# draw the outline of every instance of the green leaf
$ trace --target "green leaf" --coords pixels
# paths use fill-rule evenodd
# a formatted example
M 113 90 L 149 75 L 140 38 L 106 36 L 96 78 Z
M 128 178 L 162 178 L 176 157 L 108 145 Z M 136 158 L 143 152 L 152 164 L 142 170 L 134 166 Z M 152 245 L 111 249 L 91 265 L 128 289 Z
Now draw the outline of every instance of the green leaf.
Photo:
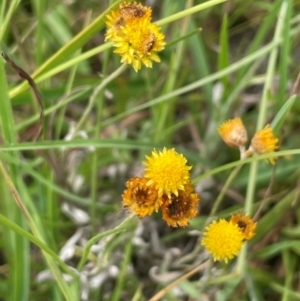
M 292 107 L 297 97 L 297 95 L 294 95 L 290 97 L 284 104 L 274 118 L 271 124 L 271 126 L 275 134 L 278 134 L 280 130 L 286 116 Z
M 223 18 L 220 37 L 220 52 L 218 58 L 219 71 L 225 68 L 229 65 L 229 61 L 228 48 L 229 50 L 228 43 L 228 18 L 226 14 L 225 14 Z M 224 87 L 226 87 L 228 82 L 228 76 L 221 78 L 222 84 L 223 82 Z

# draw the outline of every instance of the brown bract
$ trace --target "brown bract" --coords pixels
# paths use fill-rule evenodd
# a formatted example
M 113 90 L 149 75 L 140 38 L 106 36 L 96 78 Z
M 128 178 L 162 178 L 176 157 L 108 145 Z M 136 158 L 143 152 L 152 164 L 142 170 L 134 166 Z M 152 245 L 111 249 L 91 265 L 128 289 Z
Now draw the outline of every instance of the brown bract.
M 256 227 L 256 223 L 248 216 L 244 214 L 235 214 L 234 216 L 233 214 L 230 220 L 233 224 L 237 225 L 242 233 L 244 241 L 245 240 L 250 240 L 255 234 Z
M 148 179 L 135 177 L 130 179 L 126 183 L 127 188 L 124 192 L 122 196 L 123 200 L 123 205 L 128 208 L 130 212 L 135 213 L 137 216 L 142 217 L 152 214 L 154 210 L 157 211 L 159 204 L 157 200 L 157 190 L 152 186 L 147 185 Z
M 124 21 L 129 21 L 135 18 L 146 18 L 150 20 L 151 20 L 152 11 L 151 8 L 142 5 L 142 4 L 134 2 L 135 3 L 129 3 L 125 2 L 120 5 L 120 15 L 126 20 Z
M 189 225 L 189 220 L 197 216 L 198 214 L 198 206 L 200 198 L 197 193 L 188 193 L 182 190 L 178 190 L 178 196 L 172 194 L 170 198 L 165 195 L 161 198 L 162 200 L 161 208 L 162 210 L 162 216 L 169 226 L 176 227 L 185 227 Z

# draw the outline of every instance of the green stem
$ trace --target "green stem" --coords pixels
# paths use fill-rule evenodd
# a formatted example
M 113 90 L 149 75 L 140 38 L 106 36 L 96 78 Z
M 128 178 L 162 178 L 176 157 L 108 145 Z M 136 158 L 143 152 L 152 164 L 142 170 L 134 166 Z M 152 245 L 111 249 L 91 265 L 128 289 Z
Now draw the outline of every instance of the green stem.
M 7 33 L 7 29 L 10 27 L 11 23 L 11 20 L 14 12 L 17 8 L 21 0 L 12 0 L 9 8 L 6 14 L 5 13 L 5 18 L 3 22 L 0 27 L 0 41 L 6 40 L 5 39 Z M 6 2 L 5 0 L 4 2 Z M 5 3 L 4 4 L 5 6 Z
M 53 259 L 57 261 L 64 271 L 70 274 L 74 277 L 77 277 L 77 274 L 70 270 L 68 266 L 62 261 L 56 253 L 43 242 L 34 236 L 30 233 L 26 231 L 15 223 L 6 217 L 4 215 L 0 214 L 0 222 L 1 224 L 17 233 L 33 243 L 37 246 L 42 250 L 52 257 L 53 257 Z
M 91 161 L 92 162 L 91 167 L 91 188 L 90 197 L 92 202 L 91 203 L 89 212 L 91 217 L 92 235 L 96 235 L 96 231 L 97 211 L 97 204 L 99 184 L 98 175 L 98 169 L 99 151 L 95 150 L 92 154 Z M 94 136 L 97 140 L 101 135 L 102 124 L 103 116 L 104 96 L 104 92 L 102 88 L 99 94 L 98 101 L 96 107 L 97 111 L 96 120 L 96 125 L 94 129 Z M 107 74 L 110 51 L 106 51 L 104 55 L 102 73 L 105 77 Z
M 114 148 L 132 150 L 139 148 L 142 150 L 150 151 L 154 147 L 162 147 L 162 144 L 153 145 L 153 143 L 149 143 L 141 142 L 138 143 L 134 140 L 128 140 L 120 139 L 122 140 L 106 139 L 97 140 L 90 139 L 92 140 L 80 140 L 64 141 L 62 145 L 62 140 L 56 141 L 44 141 L 39 143 L 35 142 L 13 144 L 0 146 L 0 151 L 13 151 L 36 150 L 55 149 L 59 149 L 65 146 L 65 149 L 76 148 L 84 148 L 93 147 L 105 149 L 106 148 Z M 266 160 L 272 158 L 287 156 L 298 155 L 300 154 L 300 149 L 289 149 L 291 150 L 286 150 L 258 155 L 253 156 L 242 160 L 238 160 L 215 168 L 194 178 L 193 182 L 199 181 L 211 175 L 219 172 L 225 170 L 229 169 L 242 164 L 246 164 L 255 161 L 262 160 Z
M 79 131 L 79 130 L 83 125 L 88 117 L 97 99 L 97 97 L 102 90 L 113 80 L 121 74 L 126 69 L 127 65 L 124 63 L 116 70 L 101 82 L 101 84 L 96 87 L 93 92 L 93 93 L 90 98 L 89 101 L 88 105 L 84 112 L 82 117 L 79 121 L 75 129 L 75 133 Z
M 272 42 L 265 46 L 260 48 L 259 50 L 238 61 L 223 69 L 211 75 L 178 89 L 149 101 L 145 104 L 139 105 L 115 116 L 108 119 L 102 123 L 102 126 L 106 126 L 114 123 L 118 120 L 137 112 L 153 106 L 159 103 L 164 102 L 172 98 L 183 94 L 203 86 L 214 81 L 234 72 L 242 67 L 250 64 L 254 61 L 265 55 L 280 44 L 281 41 L 275 41 L 277 42 Z
M 274 76 L 276 62 L 278 50 L 277 46 L 270 52 L 270 55 L 266 75 L 266 79 L 262 95 L 262 99 L 260 105 L 259 112 L 256 129 L 258 131 L 264 126 L 266 118 L 267 110 L 268 98 L 268 94 L 270 90 Z M 251 163 L 250 168 L 249 177 L 246 195 L 245 206 L 245 212 L 248 216 L 252 214 L 252 210 L 256 184 L 257 179 L 256 179 L 258 167 L 258 162 L 256 161 Z M 287 10 L 287 2 L 284 1 L 281 6 L 280 12 L 279 12 L 277 24 L 274 35 L 273 42 L 278 42 L 282 40 L 281 36 L 284 26 L 284 22 Z M 241 274 L 245 274 L 245 268 L 247 253 L 247 249 L 245 244 L 239 256 L 237 266 L 237 272 Z
M 75 88 L 69 93 L 66 94 L 61 97 L 54 105 L 49 107 L 44 110 L 44 115 L 45 117 L 56 111 L 61 108 L 65 107 L 68 103 L 79 97 L 83 95 L 92 89 L 90 86 L 84 86 L 76 88 Z M 16 130 L 19 131 L 28 126 L 34 123 L 39 120 L 40 116 L 40 114 L 38 113 L 21 122 L 16 125 Z
M 214 216 L 218 209 L 221 202 L 222 201 L 225 194 L 231 183 L 237 175 L 243 165 L 238 165 L 240 166 L 236 166 L 234 170 L 232 171 L 230 175 L 227 179 L 218 196 L 216 200 L 213 205 L 213 207 L 209 215 L 208 219 L 209 219 L 213 216 Z
M 57 69 L 54 73 L 54 68 L 58 68 L 57 65 L 68 57 L 78 49 L 82 47 L 87 41 L 89 39 L 102 28 L 104 17 L 110 10 L 115 7 L 123 1 L 121 0 L 117 1 L 107 10 L 87 27 L 83 30 L 68 43 L 58 51 L 51 57 L 37 70 L 32 74 L 32 78 L 36 79 L 36 84 L 46 77 L 52 76 L 58 72 Z M 171 16 L 163 19 L 156 23 L 160 26 L 175 21 L 179 19 L 221 3 L 228 1 L 226 0 L 212 0 L 199 5 L 193 7 Z M 82 54 L 81 59 L 85 59 L 102 51 L 111 47 L 113 43 L 107 43 L 98 47 L 100 50 L 94 49 L 86 53 Z M 24 82 L 9 92 L 10 97 L 12 98 L 28 88 L 28 82 Z M 77 57 L 61 65 L 60 68 L 64 65 L 70 67 L 70 63 L 72 65 L 78 63 L 78 57 Z M 63 67 L 64 69 L 67 67 Z M 69 62 L 74 61 L 71 63 Z
M 130 227 L 130 224 L 135 216 L 134 214 L 131 214 L 120 224 L 116 227 L 107 231 L 100 233 L 89 240 L 86 245 L 82 256 L 77 268 L 78 271 L 81 271 L 88 257 L 91 247 L 98 241 L 104 237 L 110 235 L 119 233 L 126 230 Z M 128 225 L 129 223 L 129 227 Z
M 36 226 L 27 209 L 24 205 L 19 194 L 14 185 L 10 177 L 6 171 L 1 161 L 0 162 L 0 173 L 3 177 L 12 195 L 20 209 L 30 228 L 33 233 L 39 240 L 43 241 L 43 240 Z M 67 301 L 72 301 L 74 300 L 69 287 L 63 278 L 57 266 L 53 260 L 51 256 L 49 256 L 42 248 L 42 251 L 47 262 L 56 279 L 59 286 Z
M 99 16 L 90 24 L 76 35 L 76 36 L 62 47 L 53 55 L 37 70 L 33 73 L 31 77 L 35 79 L 42 74 L 48 71 L 67 59 L 74 53 L 84 45 L 96 34 L 105 26 L 105 20 L 106 16 L 110 11 L 112 9 L 122 2 L 124 0 L 117 0 L 113 5 L 106 10 Z M 28 82 L 24 82 L 18 86 L 10 93 L 10 97 L 12 97 L 28 88 Z
M 276 63 L 278 52 L 278 48 L 274 47 L 270 54 L 267 70 L 266 75 L 266 79 L 262 95 L 262 99 L 260 103 L 257 125 L 256 130 L 262 129 L 265 124 L 265 122 L 267 111 L 268 99 L 268 95 L 271 89 L 274 76 Z M 285 22 L 285 18 L 287 11 L 288 6 L 287 2 L 283 2 L 279 13 L 278 20 L 274 35 L 273 42 L 281 41 L 282 32 L 284 27 Z
M 172 15 L 156 22 L 158 24 L 157 25 L 161 26 L 177 20 L 200 11 L 211 7 L 227 1 L 228 0 L 210 0 L 212 1 L 207 1 L 203 3 L 184 10 L 183 11 Z
M 132 240 L 132 235 L 131 233 L 131 238 L 129 238 L 126 244 L 124 251 L 124 258 L 121 265 L 120 272 L 118 276 L 117 282 L 114 288 L 113 294 L 111 300 L 112 301 L 116 301 L 121 300 L 121 295 L 122 291 L 125 287 L 126 275 L 126 271 L 128 268 L 129 263 L 130 265 L 130 259 L 132 251 L 132 245 L 133 247 Z
M 12 301 L 24 301 L 28 299 L 29 289 L 29 284 L 30 266 L 28 261 L 29 253 L 29 244 L 27 240 L 22 237 L 21 238 L 11 231 L 5 231 L 4 238 L 7 257 L 10 268 L 9 282 Z M 8 88 L 4 66 L 4 62 L 1 56 L 0 59 L 0 115 L 1 127 L 4 143 L 4 145 L 17 143 L 17 140 L 15 130 L 15 124 L 11 102 L 8 96 Z M 11 203 L 11 198 L 5 180 L 2 194 L 6 194 L 3 200 L 3 208 L 6 216 L 17 224 L 26 228 L 26 225 L 20 211 L 16 205 Z M 12 163 L 8 167 L 15 183 L 20 183 L 21 181 L 17 168 Z M 12 152 L 11 154 L 13 158 L 18 159 L 18 152 Z
M 157 123 L 154 136 L 154 141 L 159 142 L 162 137 L 161 132 L 166 128 L 174 124 L 174 109 L 176 98 L 168 100 L 170 101 L 157 107 L 154 112 L 157 112 L 156 117 Z M 175 85 L 179 70 L 183 60 L 179 58 L 183 57 L 185 42 L 186 41 L 182 41 L 177 44 L 175 52 L 173 52 L 170 62 L 169 68 L 171 72 L 170 72 L 164 87 L 163 94 L 168 93 L 175 90 Z M 186 18 L 182 20 L 181 27 L 180 36 L 185 35 L 189 25 L 190 21 L 190 15 Z M 165 143 L 169 143 L 171 139 L 171 135 L 163 135 L 163 139 Z M 188 7 L 193 7 L 193 0 L 188 0 L 185 5 Z

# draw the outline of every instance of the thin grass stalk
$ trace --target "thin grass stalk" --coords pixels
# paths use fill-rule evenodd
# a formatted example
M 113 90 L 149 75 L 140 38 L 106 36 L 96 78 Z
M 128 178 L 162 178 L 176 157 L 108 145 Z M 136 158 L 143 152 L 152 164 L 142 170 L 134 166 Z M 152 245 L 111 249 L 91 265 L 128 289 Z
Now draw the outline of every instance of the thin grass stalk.
M 271 88 L 274 75 L 278 49 L 276 46 L 270 53 L 270 55 L 266 75 L 266 79 L 264 87 L 260 104 L 258 117 L 256 129 L 257 131 L 263 128 L 266 119 L 268 99 L 268 94 Z M 248 216 L 252 214 L 252 210 L 255 193 L 256 181 L 257 174 L 258 168 L 258 161 L 251 163 L 250 167 L 248 184 L 247 188 L 245 204 L 245 212 Z M 274 42 L 282 40 L 282 33 L 284 26 L 284 22 L 288 4 L 285 0 L 282 4 L 279 14 L 273 40 Z M 237 271 L 242 274 L 244 273 L 245 269 L 245 265 L 247 253 L 246 243 L 239 256 L 237 266 Z
M 29 275 L 24 275 L 24 273 L 29 274 L 29 263 L 28 259 L 29 255 L 29 245 L 27 240 L 14 235 L 16 249 L 14 253 L 16 266 L 16 270 L 13 274 L 13 285 L 17 285 L 13 292 L 13 300 L 19 301 L 22 300 L 28 300 L 29 283 L 25 282 L 27 278 L 29 282 Z M 23 217 L 25 218 L 27 223 L 31 229 L 33 233 L 39 240 L 43 241 L 42 237 L 31 216 L 23 202 L 13 182 L 13 181 L 17 183 L 22 180 L 18 176 L 20 175 L 16 167 L 12 164 L 10 164 L 10 171 L 12 175 L 11 179 L 1 161 L 0 162 L 0 172 L 4 178 L 5 182 L 13 197 L 18 207 L 13 204 L 9 204 L 9 206 L 14 208 L 12 220 L 16 222 L 16 224 L 21 225 L 25 228 Z M 2 59 L 0 59 L 0 91 L 1 95 L 0 110 L 1 124 L 4 138 L 6 143 L 11 144 L 16 143 L 16 139 L 14 127 L 14 123 L 11 102 L 8 97 L 7 91 L 8 91 L 5 77 L 5 73 Z M 68 301 L 72 301 L 74 300 L 71 296 L 66 283 L 52 258 L 47 254 L 45 253 L 45 258 L 57 281 L 63 293 Z M 12 156 L 18 159 L 18 155 L 15 151 Z M 19 186 L 24 188 L 21 182 Z
M 114 123 L 119 120 L 132 114 L 145 109 L 153 106 L 157 104 L 168 100 L 172 98 L 183 94 L 191 91 L 195 89 L 203 86 L 225 76 L 234 72 L 245 66 L 249 65 L 254 61 L 262 57 L 268 53 L 273 49 L 280 44 L 280 41 L 276 41 L 268 44 L 257 51 L 246 57 L 232 64 L 226 68 L 213 74 L 173 91 L 164 95 L 158 97 L 149 101 L 145 104 L 139 105 L 115 116 L 110 118 L 103 122 L 102 126 L 106 126 Z
M 272 82 L 274 77 L 276 62 L 278 54 L 278 47 L 274 47 L 270 54 L 266 75 L 266 79 L 262 95 L 262 99 L 260 103 L 258 118 L 257 122 L 256 131 L 257 131 L 263 128 L 265 123 L 267 112 L 268 98 L 268 94 L 270 91 L 272 86 Z M 285 22 L 285 17 L 287 12 L 288 6 L 287 1 L 283 1 L 282 5 L 279 13 L 278 20 L 273 40 L 274 42 L 278 41 L 282 41 L 282 34 Z
M 0 160 L 0 173 L 3 177 L 10 191 L 18 206 L 31 230 L 36 237 L 43 242 L 43 239 L 40 234 L 36 226 L 34 221 L 31 216 L 24 204 L 20 196 L 11 179 Z M 52 257 L 51 257 L 42 249 L 45 258 L 53 274 L 57 281 L 57 283 L 61 290 L 67 301 L 75 301 L 73 294 L 71 294 L 70 290 L 62 275 Z
M 95 20 L 86 28 L 80 32 L 68 43 L 62 47 L 41 66 L 33 73 L 31 77 L 35 79 L 37 83 L 39 82 L 38 77 L 54 68 L 59 64 L 64 61 L 73 53 L 80 48 L 95 34 L 101 29 L 103 28 L 106 16 L 109 11 L 114 8 L 124 0 L 117 1 Z M 200 11 L 214 6 L 227 1 L 228 0 L 211 0 L 199 5 L 193 7 L 189 9 L 173 15 L 156 22 L 159 26 L 175 21 L 179 19 Z M 10 97 L 12 98 L 18 94 L 22 92 L 28 88 L 28 82 L 24 82 L 10 91 Z M 104 50 L 112 46 L 113 43 L 107 43 L 100 46 Z M 94 55 L 101 51 L 94 51 Z
M 38 23 L 36 27 L 35 38 L 36 43 L 34 48 L 35 52 L 35 62 L 38 67 L 42 62 L 43 60 L 43 37 L 45 36 L 44 23 L 44 17 L 45 7 L 46 1 L 37 0 L 33 0 L 33 4 Z
M 159 142 L 163 138 L 166 144 L 170 141 L 171 135 L 161 137 L 161 134 L 164 128 L 171 126 L 174 122 L 174 109 L 176 98 L 172 99 L 169 99 L 169 101 L 160 105 L 158 108 L 158 112 L 159 118 L 157 118 L 157 126 L 155 131 L 154 142 Z M 170 72 L 165 85 L 163 94 L 169 93 L 175 89 L 176 79 L 178 75 L 179 69 L 182 63 L 182 58 L 184 54 L 185 42 L 186 41 L 182 41 L 177 44 L 176 51 L 172 54 L 171 58 L 170 69 L 173 72 Z M 187 18 L 183 19 L 181 28 L 180 35 L 185 35 L 187 31 L 190 20 L 190 16 L 187 16 Z M 185 5 L 186 9 L 193 7 L 193 0 L 188 0 Z
M 47 71 L 41 72 L 43 73 L 37 72 L 32 75 L 32 76 L 35 80 L 36 83 L 39 83 L 72 66 L 95 55 L 100 53 L 112 47 L 113 43 L 112 42 L 108 42 L 86 52 L 72 59 L 67 60 L 66 62 L 59 64 L 59 63 L 54 66 Z M 28 89 L 28 84 L 29 83 L 25 82 L 9 91 L 9 95 L 12 99 L 14 97 L 20 93 Z M 294 28 L 294 29 L 290 31 L 290 36 L 294 36 L 298 33 L 300 29 L 298 28 Z M 52 58 L 52 57 L 48 60 L 49 62 Z M 261 36 L 265 32 L 262 32 Z
M 99 142 L 99 139 L 95 140 L 91 139 L 92 140 L 70 141 L 45 141 L 38 143 L 21 143 L 13 145 L 6 145 L 0 146 L 0 151 L 17 151 L 32 150 L 59 149 L 63 147 L 67 149 L 72 148 L 84 148 L 93 147 L 105 149 L 106 148 L 114 148 L 130 150 L 136 149 L 138 148 L 142 150 L 153 150 L 153 147 L 162 147 L 162 144 L 153 145 L 152 143 L 138 142 L 135 140 L 127 140 L 101 139 Z M 241 164 L 247 164 L 254 161 L 264 160 L 277 157 L 299 155 L 300 153 L 300 149 L 290 149 L 288 150 L 280 151 L 272 153 L 268 153 L 241 160 L 239 160 L 223 165 L 219 166 L 204 173 L 194 178 L 193 181 L 195 184 L 198 181 L 218 172 L 232 168 Z
M 64 95 L 52 106 L 45 109 L 44 114 L 44 116 L 47 116 L 59 109 L 62 108 L 68 104 L 72 101 L 73 101 L 77 98 L 81 97 L 85 94 L 92 90 L 92 87 L 88 86 L 81 86 L 83 87 L 74 88 L 71 92 Z M 28 126 L 34 123 L 39 120 L 40 116 L 40 113 L 38 113 L 21 122 L 16 125 L 16 130 L 19 131 Z
M 240 170 L 243 165 L 242 164 L 237 166 L 236 166 L 230 174 L 222 188 L 217 198 L 214 203 L 211 211 L 208 218 L 209 219 L 215 215 L 224 197 L 227 190 L 234 179 L 238 174 Z
M 77 124 L 75 130 L 75 134 L 79 131 L 86 121 L 90 113 L 94 106 L 98 96 L 101 91 L 113 80 L 117 77 L 124 71 L 126 70 L 127 66 L 124 62 L 122 65 L 111 74 L 104 79 L 94 90 L 89 100 L 89 102 L 81 118 Z
M 81 197 L 70 192 L 66 190 L 55 184 L 51 181 L 42 176 L 41 173 L 38 172 L 32 168 L 26 163 L 19 159 L 20 158 L 16 159 L 9 155 L 10 154 L 0 152 L 0 157 L 2 160 L 10 163 L 16 165 L 20 172 L 28 173 L 31 176 L 38 182 L 51 189 L 57 193 L 65 198 L 82 206 L 89 206 L 91 202 L 91 200 L 86 198 Z
M 290 33 L 292 24 L 291 23 L 291 17 L 293 4 L 293 0 L 287 0 L 287 9 L 286 16 L 284 24 L 283 33 L 283 38 L 282 49 L 280 53 L 279 74 L 279 80 L 280 82 L 278 91 L 278 95 L 276 98 L 276 109 L 279 111 L 284 104 L 286 100 L 286 92 L 288 84 L 288 78 L 289 66 L 291 63 L 290 54 L 291 48 L 291 44 Z
M 99 150 L 95 150 L 92 155 L 91 162 L 92 160 L 91 169 L 91 190 L 90 194 L 91 202 L 89 213 L 90 213 L 92 228 L 92 234 L 95 235 L 96 233 L 96 224 L 98 193 L 99 184 L 98 177 L 98 170 Z M 96 106 L 97 111 L 96 125 L 94 131 L 94 135 L 95 139 L 100 139 L 102 127 L 103 114 L 104 100 L 104 90 L 100 88 L 97 98 L 98 100 Z M 109 56 L 110 52 L 108 51 L 105 53 L 103 66 L 102 71 L 103 76 L 107 76 Z
M 61 132 L 64 120 L 67 104 L 65 104 L 60 110 L 58 114 L 57 123 L 57 125 L 55 129 L 55 135 L 56 139 L 59 139 Z M 79 62 L 78 64 L 73 65 L 70 71 L 68 79 L 65 90 L 65 94 L 67 95 L 67 94 L 71 93 L 78 67 Z M 89 24 L 91 16 L 91 12 L 89 12 L 86 17 L 83 26 L 84 28 Z M 82 54 L 82 48 L 80 48 L 75 54 L 75 58 Z
M 55 135 L 55 139 L 59 139 L 62 129 L 64 121 L 66 111 L 67 107 L 67 103 L 65 101 L 62 106 L 62 103 L 59 112 L 57 113 L 58 115 L 56 119 Z M 72 88 L 75 77 L 77 70 L 78 65 L 74 65 L 71 69 L 66 87 L 65 92 L 66 95 L 70 93 Z M 45 117 L 46 115 L 46 110 L 45 112 Z
M 2 41 L 6 39 L 6 36 L 9 28 L 12 22 L 12 17 L 18 6 L 21 1 L 22 0 L 12 0 L 9 7 L 8 11 L 2 15 L 2 19 L 0 20 L 4 23 L 1 23 L 0 28 L 0 41 Z M 6 1 L 3 2 L 2 10 L 3 12 L 5 11 Z M 5 14 L 5 18 L 4 16 Z
M 73 277 L 78 276 L 72 271 L 71 271 L 67 265 L 62 261 L 56 253 L 43 242 L 34 236 L 29 232 L 25 230 L 15 223 L 6 217 L 4 215 L 0 214 L 0 224 L 12 230 L 16 233 L 25 238 L 33 243 L 49 255 L 55 260 L 56 260 L 63 270 L 67 273 L 72 273 Z
M 135 216 L 136 215 L 132 214 L 125 219 L 117 226 L 116 227 L 106 231 L 98 234 L 91 238 L 87 243 L 84 249 L 83 254 L 77 267 L 77 271 L 81 271 L 88 257 L 89 252 L 92 246 L 98 241 L 104 237 L 110 235 L 119 233 L 125 231 L 129 229 L 131 224 L 133 223 Z
M 11 300 L 18 301 L 27 300 L 29 292 L 29 281 L 30 269 L 28 260 L 29 254 L 29 244 L 27 240 L 22 237 L 17 236 L 14 232 L 9 232 L 6 237 L 9 239 L 5 242 L 8 244 L 7 251 L 12 251 L 12 253 L 8 253 L 7 256 L 11 270 L 9 281 L 10 283 Z M 8 97 L 8 89 L 5 72 L 3 59 L 0 56 L 0 116 L 2 132 L 5 144 L 11 144 L 17 141 L 15 133 L 13 114 L 10 100 Z M 26 228 L 24 220 L 19 210 L 13 201 L 11 203 L 11 197 L 5 197 L 3 204 L 6 216 L 19 225 Z M 17 167 L 10 163 L 9 168 L 13 178 L 16 183 L 20 180 Z M 13 151 L 12 156 L 17 159 L 18 157 L 18 153 Z
M 272 29 L 274 25 L 274 21 L 278 15 L 278 14 L 282 0 L 276 0 L 269 11 L 268 12 L 262 22 L 252 42 L 247 51 L 248 55 L 256 51 L 263 45 L 264 41 L 268 35 L 268 32 Z M 239 79 L 243 77 L 246 71 L 245 67 L 239 71 L 239 76 L 238 74 Z
M 111 301 L 116 301 L 121 300 L 121 294 L 126 285 L 126 271 L 128 268 L 129 263 L 130 265 L 130 259 L 132 252 L 133 245 L 132 238 L 133 235 L 131 233 L 131 238 L 128 239 L 124 250 L 124 257 L 121 264 L 120 272 L 118 276 L 117 282 L 112 295 Z
M 179 19 L 183 18 L 187 16 L 198 12 L 209 8 L 222 3 L 226 2 L 228 0 L 210 0 L 212 1 L 207 1 L 203 3 L 189 8 L 180 12 L 167 17 L 156 22 L 158 24 L 157 25 L 161 26 L 175 21 Z
M 3 0 L 1 4 L 0 13 L 0 24 L 4 24 L 5 13 L 7 5 L 7 0 Z M 2 39 L 0 40 L 1 42 L 2 40 Z
M 268 99 L 268 94 L 271 88 L 274 75 L 278 49 L 276 46 L 272 51 L 271 51 L 267 69 L 266 79 L 262 95 L 262 99 L 260 105 L 257 123 L 256 129 L 257 131 L 263 128 L 266 119 Z M 252 210 L 252 203 L 253 203 L 256 180 L 257 168 L 257 162 L 253 162 L 251 165 L 247 190 L 245 208 L 245 213 L 251 216 Z M 287 2 L 283 2 L 282 6 L 280 10 L 278 18 L 278 22 L 276 27 L 273 42 L 280 41 L 284 24 L 285 17 L 287 10 Z

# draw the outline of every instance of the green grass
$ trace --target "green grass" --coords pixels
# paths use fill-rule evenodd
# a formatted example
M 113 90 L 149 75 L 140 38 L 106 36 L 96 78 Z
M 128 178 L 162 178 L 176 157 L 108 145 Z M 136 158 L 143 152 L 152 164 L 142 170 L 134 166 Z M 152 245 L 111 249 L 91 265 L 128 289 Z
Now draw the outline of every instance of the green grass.
M 299 121 L 300 107 L 297 94 L 299 90 L 297 80 L 299 72 L 298 41 L 300 30 L 300 2 L 296 0 L 259 1 L 241 0 L 233 1 L 220 0 L 154 1 L 153 20 L 161 27 L 168 45 L 159 54 L 161 61 L 150 69 L 143 67 L 137 74 L 131 66 L 120 65 L 120 59 L 113 51 L 112 42 L 104 42 L 106 13 L 123 1 L 64 1 L 48 0 L 4 1 L 0 3 L 0 48 L 19 66 L 32 76 L 43 97 L 44 111 L 43 133 L 37 142 L 27 138 L 39 120 L 40 109 L 28 82 L 22 80 L 11 66 L 0 57 L 0 195 L 1 203 L 0 228 L 0 300 L 22 301 L 61 300 L 158 300 L 157 293 L 165 300 L 218 300 L 299 300 L 300 227 L 299 194 Z M 144 158 L 155 148 L 160 150 L 164 147 L 174 148 L 188 159 L 188 165 L 192 165 L 192 180 L 201 196 L 200 213 L 187 228 L 169 228 L 158 212 L 140 220 L 122 208 L 122 195 L 128 178 L 142 175 Z M 257 234 L 243 248 L 238 257 L 228 263 L 207 261 L 207 254 L 199 243 L 204 227 L 213 219 L 230 217 L 232 213 L 241 212 L 254 216 L 258 211 Z M 280 139 L 280 150 L 274 154 L 266 154 L 239 160 L 239 152 L 223 143 L 217 132 L 218 126 L 228 119 L 237 116 L 242 117 L 250 138 L 269 122 Z M 274 166 L 264 162 L 270 156 L 279 158 Z

